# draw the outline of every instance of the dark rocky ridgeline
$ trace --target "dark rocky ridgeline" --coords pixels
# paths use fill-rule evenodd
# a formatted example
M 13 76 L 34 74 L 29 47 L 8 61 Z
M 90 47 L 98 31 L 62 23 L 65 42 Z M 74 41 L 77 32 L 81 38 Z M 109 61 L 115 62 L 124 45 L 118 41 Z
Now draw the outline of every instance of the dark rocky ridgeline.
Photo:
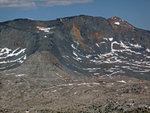
M 0 23 L 0 100 L 0 112 L 9 112 L 13 111 L 24 112 L 37 112 L 41 113 L 62 111 L 67 112 L 90 112 L 99 113 L 103 112 L 110 113 L 116 112 L 121 113 L 132 113 L 136 112 L 139 113 L 143 112 L 148 113 L 150 108 L 149 97 L 149 82 L 145 81 L 150 79 L 150 31 L 143 30 L 135 27 L 127 22 L 117 17 L 107 19 L 100 17 L 95 17 L 83 15 L 71 17 L 61 18 L 50 21 L 38 21 L 27 19 L 18 19 Z

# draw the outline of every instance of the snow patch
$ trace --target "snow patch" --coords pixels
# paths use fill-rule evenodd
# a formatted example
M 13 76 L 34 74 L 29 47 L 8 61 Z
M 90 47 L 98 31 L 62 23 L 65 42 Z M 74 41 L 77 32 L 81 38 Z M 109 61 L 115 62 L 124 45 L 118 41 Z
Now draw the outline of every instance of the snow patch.
M 44 36 L 44 38 L 47 38 L 47 36 Z
M 78 61 L 81 61 L 82 59 L 78 57 L 75 58 L 75 57 L 72 58 Z
M 67 84 L 63 84 L 57 86 L 61 87 L 72 86 L 74 85 L 71 83 Z
M 121 41 L 120 44 L 120 46 L 126 49 L 130 48 L 127 46 Z
M 122 80 L 121 81 L 117 81 L 117 82 L 122 83 L 126 83 L 126 81 Z
M 77 84 L 78 86 L 85 85 L 89 86 L 90 85 L 100 85 L 100 83 L 94 83 L 96 82 L 92 83 L 83 83 Z
M 100 73 L 94 73 L 94 75 L 100 75 Z
M 142 48 L 142 46 L 138 44 L 131 44 L 130 42 L 130 46 L 137 48 Z
M 106 38 L 102 38 L 107 41 L 110 39 Z
M 108 39 L 110 40 L 108 41 L 113 41 L 113 37 L 112 37 Z
M 114 22 L 115 25 L 120 25 L 120 22 Z
M 73 51 L 73 55 L 77 57 L 79 56 Z
M 23 61 L 26 60 L 26 53 L 25 55 L 26 48 L 23 49 L 19 47 L 20 48 L 18 48 L 14 50 L 13 50 L 6 48 L 2 48 L 4 49 L 0 48 L 0 64 L 4 64 L 17 62 L 21 63 L 25 62 Z
M 95 54 L 85 55 L 86 58 L 90 58 L 89 60 L 91 64 L 95 64 L 97 66 L 104 64 L 111 64 L 118 63 L 122 66 L 118 67 L 116 66 L 112 68 L 112 67 L 106 70 L 103 71 L 107 73 L 103 75 L 109 76 L 116 75 L 124 75 L 126 71 L 125 70 L 131 71 L 137 73 L 143 74 L 145 73 L 149 73 L 150 71 L 150 59 L 149 52 L 150 54 L 150 49 L 146 49 L 146 51 L 141 51 L 142 45 L 138 44 L 134 44 L 129 42 L 123 41 L 116 41 L 112 38 L 104 38 L 104 42 L 110 41 L 111 48 L 110 48 L 109 52 L 103 53 Z M 102 69 L 94 68 L 94 66 L 89 68 L 88 66 L 83 68 L 81 68 L 85 71 L 91 72 L 89 73 L 95 75 L 99 75 L 102 73 L 98 73 L 100 69 L 101 71 Z M 117 81 L 121 83 L 126 83 L 126 81 L 120 80 L 122 81 Z M 100 45 L 100 43 L 95 43 L 98 44 Z
M 72 58 L 76 60 L 78 61 L 81 61 L 82 60 L 77 54 L 74 50 L 73 53 L 74 56 L 76 56 Z
M 69 56 L 65 55 L 61 57 L 65 58 L 69 58 Z
M 98 43 L 95 44 L 97 45 L 95 46 L 100 47 Z
M 102 68 L 83 68 L 83 70 L 88 70 L 90 72 L 94 72 L 101 69 Z M 97 74 L 99 74 L 98 72 Z
M 86 55 L 86 58 L 89 58 L 93 55 Z
M 71 44 L 71 47 L 76 50 L 78 49 L 73 45 L 75 44 Z
M 22 77 L 27 75 L 25 74 L 19 74 L 14 76 L 18 77 Z
M 50 32 L 50 30 L 54 29 L 52 27 L 50 28 L 41 27 L 37 26 L 36 28 L 41 31 L 48 33 Z
M 150 52 L 150 49 L 146 49 L 147 52 Z

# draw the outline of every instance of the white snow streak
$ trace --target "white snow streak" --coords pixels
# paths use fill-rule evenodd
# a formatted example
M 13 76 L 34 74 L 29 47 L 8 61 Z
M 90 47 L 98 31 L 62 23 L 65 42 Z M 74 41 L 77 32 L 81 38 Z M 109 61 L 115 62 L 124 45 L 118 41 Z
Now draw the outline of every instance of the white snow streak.
M 120 22 L 116 22 L 113 24 L 120 25 Z
M 49 28 L 41 27 L 37 26 L 36 28 L 41 31 L 48 33 L 51 32 L 49 31 L 53 29 L 54 28 Z

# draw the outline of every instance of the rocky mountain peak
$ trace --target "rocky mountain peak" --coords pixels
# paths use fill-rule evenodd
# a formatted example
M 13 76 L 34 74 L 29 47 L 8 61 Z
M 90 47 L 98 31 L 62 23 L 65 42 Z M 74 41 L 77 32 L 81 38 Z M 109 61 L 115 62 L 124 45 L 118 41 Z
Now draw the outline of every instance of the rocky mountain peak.
M 135 27 L 127 22 L 128 21 L 125 21 L 120 18 L 115 16 L 116 17 L 109 18 L 108 20 L 113 27 L 116 28 L 121 27 L 119 28 L 126 29 L 134 29 Z

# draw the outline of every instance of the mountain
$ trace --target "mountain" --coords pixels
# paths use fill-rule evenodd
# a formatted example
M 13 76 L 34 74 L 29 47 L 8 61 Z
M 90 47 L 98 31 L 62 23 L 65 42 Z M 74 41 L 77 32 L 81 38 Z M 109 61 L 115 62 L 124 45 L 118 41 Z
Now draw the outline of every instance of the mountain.
M 35 21 L 27 19 L 19 19 L 2 23 L 1 23 L 0 27 L 1 31 L 0 40 L 1 55 L 0 64 L 0 70 L 5 70 L 17 67 L 24 62 L 24 60 L 32 55 L 37 52 L 47 51 L 49 53 L 55 56 L 55 58 L 59 60 L 61 65 L 67 68 L 76 74 L 76 73 L 80 73 L 89 76 L 98 75 L 102 76 L 104 75 L 108 76 L 117 75 L 123 75 L 132 77 L 136 77 L 142 79 L 146 79 L 150 80 L 150 67 L 150 32 L 136 28 L 125 21 L 124 21 L 117 17 L 107 19 L 99 17 L 93 17 L 81 15 L 73 17 L 58 19 L 54 21 L 45 21 L 47 22 L 39 21 Z
M 82 112 L 79 110 L 85 111 L 82 109 L 89 110 L 94 110 L 95 113 L 98 112 L 123 112 L 129 110 L 134 112 L 134 108 L 139 111 L 141 109 L 148 113 L 147 109 L 150 109 L 149 97 L 150 85 L 149 81 L 150 79 L 150 31 L 137 28 L 118 17 L 106 19 L 102 17 L 95 17 L 83 15 L 71 17 L 61 18 L 50 21 L 39 21 L 27 19 L 18 19 L 0 23 L 0 83 L 2 93 L 0 93 L 1 100 L 0 103 L 3 104 L 0 108 L 4 108 L 0 111 L 16 109 L 18 111 L 18 106 L 22 106 L 19 109 L 24 111 L 30 108 L 33 113 L 31 107 L 39 110 L 35 112 L 40 112 L 48 106 L 50 107 L 47 111 L 54 108 L 49 106 L 55 106 L 55 110 L 67 112 L 66 109 L 70 112 Z M 124 98 L 119 96 L 115 101 L 113 95 L 126 95 Z M 139 95 L 143 94 L 140 99 L 134 97 L 134 94 Z M 78 95 L 73 101 L 73 95 L 77 95 Z M 96 100 L 91 103 L 90 99 Z M 98 93 L 97 97 L 100 99 L 97 99 L 95 93 Z M 130 94 L 131 99 L 127 99 Z M 47 97 L 49 101 L 46 105 L 47 100 Z M 67 103 L 66 105 L 60 106 L 65 103 Z M 71 99 L 67 102 L 67 98 Z M 68 103 L 72 102 L 72 106 Z M 45 105 L 40 107 L 42 103 Z M 81 105 L 85 103 L 85 107 Z M 77 106 L 76 110 L 73 106 Z M 58 102 L 56 97 L 59 97 Z M 82 98 L 78 99 L 80 95 Z M 58 91 L 59 87 L 61 91 Z M 66 108 L 67 105 L 70 108 Z M 56 87 L 56 89 L 52 88 Z

